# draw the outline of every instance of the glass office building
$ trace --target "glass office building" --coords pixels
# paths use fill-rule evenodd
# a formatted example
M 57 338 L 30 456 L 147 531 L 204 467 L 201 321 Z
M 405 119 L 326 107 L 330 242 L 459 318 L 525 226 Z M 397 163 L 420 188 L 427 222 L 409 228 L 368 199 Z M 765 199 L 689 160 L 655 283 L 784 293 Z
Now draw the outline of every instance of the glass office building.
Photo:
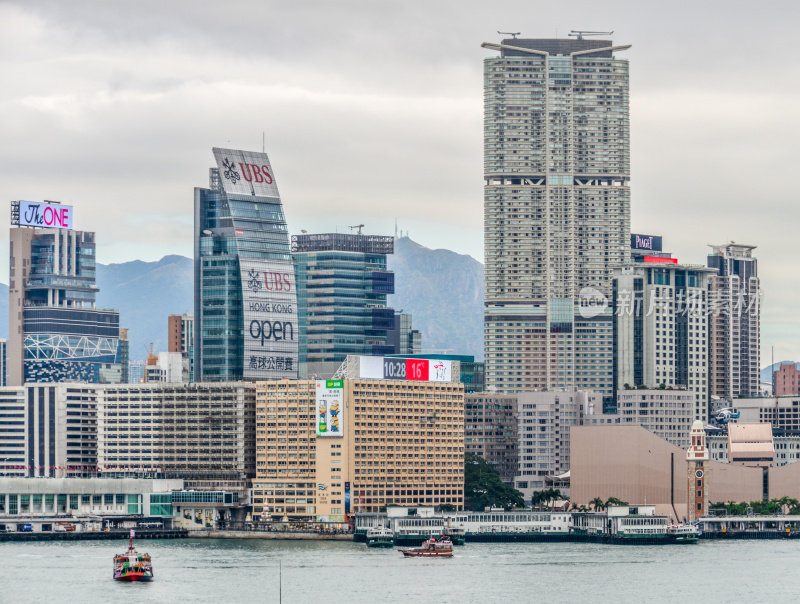
M 297 376 L 298 350 L 297 300 L 287 227 L 273 172 L 266 154 L 236 150 L 213 148 L 217 166 L 211 169 L 209 188 L 195 188 L 195 277 L 194 368 L 196 381 L 263 380 Z
M 387 255 L 393 253 L 394 237 L 356 234 L 327 233 L 292 236 L 292 250 L 297 281 L 298 309 L 299 320 L 301 377 L 313 375 L 323 376 L 334 372 L 348 355 L 381 356 L 398 352 L 392 341 L 392 334 L 395 328 L 395 311 L 387 306 L 387 295 L 394 293 L 394 273 L 387 268 Z

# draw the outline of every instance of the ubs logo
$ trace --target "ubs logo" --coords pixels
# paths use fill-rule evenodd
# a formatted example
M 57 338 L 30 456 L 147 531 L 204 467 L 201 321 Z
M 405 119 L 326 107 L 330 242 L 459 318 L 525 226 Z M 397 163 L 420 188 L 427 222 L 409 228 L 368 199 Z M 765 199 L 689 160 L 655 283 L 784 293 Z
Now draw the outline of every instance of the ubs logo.
M 262 287 L 262 284 L 259 277 L 259 273 L 255 270 L 249 270 L 248 273 L 247 287 L 253 292 L 256 293 L 260 291 Z
M 230 180 L 235 185 L 241 178 L 241 176 L 234 166 L 236 165 L 227 158 L 225 158 L 222 163 L 225 168 L 223 175 L 226 179 Z
M 292 287 L 289 273 L 279 273 L 273 272 L 264 274 L 264 279 L 266 290 L 271 291 L 281 291 L 290 292 Z

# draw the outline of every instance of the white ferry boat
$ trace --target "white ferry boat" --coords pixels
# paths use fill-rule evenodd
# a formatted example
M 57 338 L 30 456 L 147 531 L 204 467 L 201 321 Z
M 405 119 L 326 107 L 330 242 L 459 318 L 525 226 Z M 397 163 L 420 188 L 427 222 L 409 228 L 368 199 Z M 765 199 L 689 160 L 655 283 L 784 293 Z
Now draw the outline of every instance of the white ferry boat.
M 366 535 L 366 543 L 367 547 L 377 548 L 394 547 L 394 532 L 385 527 L 380 526 L 368 529 Z

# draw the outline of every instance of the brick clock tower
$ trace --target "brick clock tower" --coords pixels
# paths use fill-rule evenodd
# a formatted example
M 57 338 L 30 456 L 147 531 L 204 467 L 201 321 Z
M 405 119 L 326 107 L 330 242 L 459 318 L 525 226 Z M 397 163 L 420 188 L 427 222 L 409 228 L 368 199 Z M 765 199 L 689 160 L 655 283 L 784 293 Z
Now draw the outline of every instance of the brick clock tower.
M 707 514 L 708 503 L 707 494 L 707 462 L 709 458 L 706 442 L 706 436 L 702 421 L 698 420 L 693 423 L 691 430 L 691 445 L 687 452 L 688 480 L 688 517 L 689 523 Z

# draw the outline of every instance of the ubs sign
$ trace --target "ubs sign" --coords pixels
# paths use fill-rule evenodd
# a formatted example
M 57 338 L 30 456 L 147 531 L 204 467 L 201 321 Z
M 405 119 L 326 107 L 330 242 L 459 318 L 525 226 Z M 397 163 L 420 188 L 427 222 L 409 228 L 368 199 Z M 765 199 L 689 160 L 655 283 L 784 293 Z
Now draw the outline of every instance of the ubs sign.
M 279 196 L 272 169 L 268 156 L 264 153 L 218 148 L 214 147 L 213 151 L 219 172 L 222 185 L 227 194 L 264 196 L 278 198 Z
M 248 379 L 274 379 L 284 377 L 295 378 L 297 374 L 298 350 L 298 334 L 295 284 L 293 266 L 289 263 L 240 259 L 242 286 L 242 297 L 244 305 L 244 377 Z

